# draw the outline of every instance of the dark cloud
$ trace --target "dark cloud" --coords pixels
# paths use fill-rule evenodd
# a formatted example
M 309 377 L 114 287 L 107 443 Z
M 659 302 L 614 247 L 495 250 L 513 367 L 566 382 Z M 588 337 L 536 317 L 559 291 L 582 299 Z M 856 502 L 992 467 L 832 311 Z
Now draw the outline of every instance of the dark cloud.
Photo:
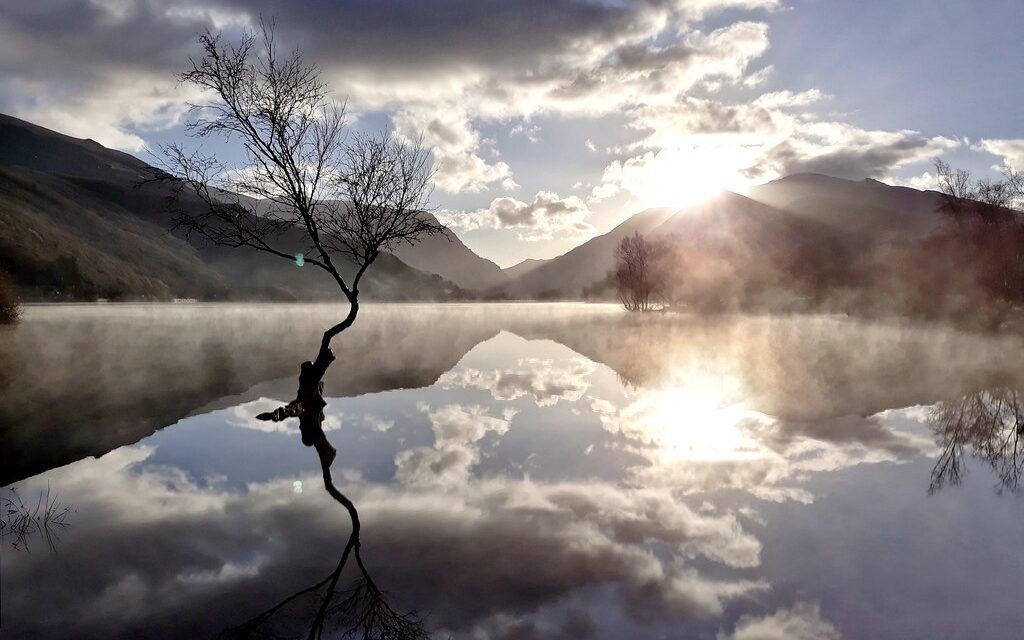
M 835 177 L 857 180 L 885 175 L 894 168 L 913 162 L 928 159 L 955 145 L 953 141 L 942 138 L 929 138 L 910 132 L 872 136 L 871 132 L 858 132 L 858 136 L 844 141 L 838 148 L 828 148 L 823 152 L 791 140 L 787 140 L 768 150 L 757 167 L 748 173 L 757 176 L 762 175 L 767 170 L 772 170 L 781 175 L 789 175 L 797 173 L 819 173 Z

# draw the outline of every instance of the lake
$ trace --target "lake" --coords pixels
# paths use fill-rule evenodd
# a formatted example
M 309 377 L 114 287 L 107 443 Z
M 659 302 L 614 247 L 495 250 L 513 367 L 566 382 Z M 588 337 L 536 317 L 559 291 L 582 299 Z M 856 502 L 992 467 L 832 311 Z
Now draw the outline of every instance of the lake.
M 1017 489 L 1024 462 L 1024 344 L 1020 337 L 967 333 L 943 326 L 825 316 L 727 316 L 700 318 L 677 314 L 628 314 L 613 306 L 572 304 L 369 305 L 333 348 L 338 358 L 326 375 L 324 431 L 337 452 L 333 481 L 358 506 L 362 521 L 362 557 L 397 612 L 416 612 L 437 637 L 472 638 L 1019 638 L 1024 622 L 1018 594 L 1024 581 L 1024 510 Z M 266 423 L 254 417 L 294 398 L 299 364 L 315 355 L 321 332 L 346 311 L 339 305 L 30 305 L 16 327 L 0 327 L 0 437 L 4 514 L 0 610 L 3 638 L 213 637 L 325 578 L 335 568 L 349 533 L 348 516 L 325 491 L 317 455 L 302 443 L 297 419 Z M 317 602 L 299 597 L 267 620 L 256 637 L 304 637 Z

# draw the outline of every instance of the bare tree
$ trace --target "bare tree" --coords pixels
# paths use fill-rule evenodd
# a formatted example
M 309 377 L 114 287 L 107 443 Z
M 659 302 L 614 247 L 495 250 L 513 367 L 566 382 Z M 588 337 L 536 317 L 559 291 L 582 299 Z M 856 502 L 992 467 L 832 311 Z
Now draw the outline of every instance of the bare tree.
M 959 485 L 965 472 L 963 457 L 966 447 L 976 457 L 986 462 L 998 474 L 1000 491 L 1007 489 L 1015 493 L 1019 490 L 1019 481 L 1024 468 L 1024 399 L 1018 390 L 1006 387 L 996 387 L 967 394 L 960 398 L 939 403 L 931 413 L 932 430 L 942 451 L 932 471 L 929 492 L 937 491 L 947 484 Z
M 188 234 L 220 246 L 247 247 L 291 261 L 297 258 L 285 238 L 297 235 L 305 250 L 302 262 L 327 271 L 349 304 L 348 316 L 324 332 L 320 351 L 327 351 L 333 338 L 353 324 L 359 309 L 360 281 L 381 253 L 444 231 L 444 227 L 423 214 L 430 196 L 433 171 L 430 153 L 419 140 L 406 140 L 389 131 L 374 135 L 346 133 L 345 106 L 332 100 L 317 66 L 306 63 L 298 50 L 283 54 L 275 42 L 273 23 L 261 22 L 261 34 L 246 33 L 237 45 L 226 44 L 221 35 L 208 32 L 199 38 L 203 53 L 179 78 L 210 96 L 209 102 L 192 105 L 193 118 L 186 127 L 197 138 L 219 137 L 239 141 L 246 155 L 243 167 L 231 167 L 216 158 L 173 144 L 163 147 L 165 166 L 178 189 L 194 193 L 203 204 L 199 211 L 180 209 L 174 223 Z
M 668 277 L 666 261 L 668 249 L 664 244 L 651 242 L 637 232 L 622 239 L 616 249 L 615 257 L 616 261 L 614 275 L 620 300 L 626 309 L 632 311 L 646 311 L 652 309 L 661 295 L 666 291 Z
M 1006 210 L 1019 212 L 1024 204 L 1024 174 L 1009 167 L 1003 167 L 1003 179 L 974 179 L 970 171 L 963 169 L 954 169 L 944 161 L 938 159 L 934 161 L 939 187 L 939 191 L 943 198 L 940 209 L 959 222 L 970 214 L 976 215 L 982 220 L 988 222 L 1004 222 Z
M 265 419 L 299 417 L 305 443 L 318 448 L 326 491 L 346 509 L 353 528 L 336 569 L 325 579 L 230 632 L 246 636 L 294 598 L 327 587 L 306 637 L 321 638 L 329 616 L 342 619 L 346 635 L 370 638 L 418 638 L 426 635 L 414 617 L 394 613 L 371 578 L 360 555 L 360 521 L 355 505 L 334 486 L 329 469 L 335 455 L 320 427 L 323 416 L 322 378 L 335 358 L 330 348 L 332 339 L 352 325 L 358 314 L 361 279 L 381 253 L 444 231 L 443 227 L 425 214 L 433 176 L 431 156 L 419 140 L 407 141 L 388 131 L 376 135 L 346 134 L 344 105 L 331 100 L 316 65 L 307 64 L 297 50 L 283 55 L 275 43 L 273 23 L 261 23 L 261 33 L 246 33 L 237 45 L 226 44 L 220 35 L 207 32 L 199 38 L 203 53 L 179 79 L 201 89 L 211 100 L 192 106 L 193 119 L 186 126 L 198 138 L 220 137 L 241 142 L 246 162 L 239 168 L 175 144 L 164 147 L 165 166 L 178 196 L 187 191 L 201 201 L 199 209 L 180 207 L 174 223 L 188 234 L 220 246 L 246 247 L 291 261 L 299 258 L 292 252 L 296 237 L 304 250 L 302 262 L 327 271 L 350 306 L 346 317 L 324 331 L 317 358 L 302 365 L 298 398 Z M 352 556 L 362 575 L 355 589 L 338 603 L 337 582 Z
M 384 592 L 377 586 L 363 560 L 360 541 L 361 522 L 355 504 L 334 485 L 331 468 L 337 450 L 329 443 L 323 428 L 325 401 L 323 397 L 323 376 L 334 357 L 329 349 L 314 362 L 304 362 L 300 367 L 299 387 L 295 400 L 270 412 L 258 414 L 257 419 L 278 421 L 297 416 L 303 443 L 316 449 L 320 463 L 325 488 L 330 496 L 346 510 L 351 524 L 351 531 L 335 569 L 322 580 L 287 597 L 268 609 L 244 622 L 223 632 L 221 637 L 238 638 L 273 635 L 268 633 L 275 617 L 280 618 L 287 607 L 312 597 L 318 600 L 310 614 L 311 622 L 306 636 L 308 640 L 318 640 L 323 637 L 329 626 L 338 631 L 339 636 L 372 640 L 425 640 L 431 636 L 415 613 L 399 613 L 392 608 Z M 351 565 L 350 559 L 354 559 L 358 575 L 353 585 L 347 591 L 338 588 L 344 570 Z

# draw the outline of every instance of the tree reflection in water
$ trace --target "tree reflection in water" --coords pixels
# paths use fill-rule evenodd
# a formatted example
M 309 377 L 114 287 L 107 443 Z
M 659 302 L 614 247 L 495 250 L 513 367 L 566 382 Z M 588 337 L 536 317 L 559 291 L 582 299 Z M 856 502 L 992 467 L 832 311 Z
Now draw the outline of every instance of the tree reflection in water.
M 324 579 L 289 596 L 270 608 L 240 625 L 225 631 L 221 636 L 232 638 L 275 637 L 275 618 L 283 634 L 298 624 L 284 619 L 291 605 L 302 606 L 314 603 L 308 617 L 312 617 L 306 640 L 321 639 L 327 631 L 329 636 L 370 640 L 417 640 L 431 637 L 415 613 L 397 613 L 389 604 L 385 594 L 374 581 L 362 558 L 360 540 L 361 527 L 358 511 L 352 501 L 337 489 L 333 482 L 331 468 L 336 452 L 329 442 L 323 429 L 325 401 L 323 397 L 323 376 L 335 357 L 328 347 L 321 350 L 316 361 L 303 363 L 300 370 L 299 387 L 295 400 L 273 411 L 256 416 L 262 420 L 280 421 L 292 417 L 299 417 L 303 444 L 315 448 L 320 462 L 325 489 L 348 513 L 352 529 L 335 569 Z M 338 585 L 344 571 L 353 557 L 358 572 L 355 582 L 346 590 L 339 590 Z
M 61 532 L 70 525 L 70 515 L 74 507 L 59 500 L 56 495 L 52 495 L 48 484 L 45 491 L 41 491 L 34 502 L 26 503 L 14 486 L 7 488 L 0 499 L 0 552 L 9 535 L 11 548 L 17 551 L 31 552 L 31 540 L 37 536 L 44 542 L 51 553 L 56 553 Z
M 929 492 L 934 493 L 947 485 L 959 485 L 966 472 L 963 459 L 965 450 L 990 465 L 999 477 L 997 491 L 1018 492 L 1021 473 L 1024 468 L 1024 407 L 1020 391 L 1007 387 L 995 387 L 968 394 L 956 400 L 941 402 L 934 408 L 930 417 L 933 432 L 942 452 L 932 471 Z

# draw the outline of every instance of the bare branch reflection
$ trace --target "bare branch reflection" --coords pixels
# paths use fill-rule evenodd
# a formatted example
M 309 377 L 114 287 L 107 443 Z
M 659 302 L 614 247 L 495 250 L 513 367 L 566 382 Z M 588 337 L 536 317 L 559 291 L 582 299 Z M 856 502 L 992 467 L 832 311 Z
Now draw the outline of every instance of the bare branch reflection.
M 25 502 L 14 486 L 7 489 L 0 501 L 0 537 L 10 537 L 13 550 L 31 552 L 31 540 L 37 536 L 44 541 L 51 552 L 56 553 L 61 534 L 70 524 L 69 517 L 73 509 L 72 505 L 61 502 L 55 494 L 51 494 L 49 484 L 46 489 L 40 492 L 34 504 Z
M 362 558 L 360 539 L 361 527 L 358 511 L 353 502 L 334 486 L 331 469 L 336 454 L 323 429 L 325 401 L 323 397 L 323 376 L 335 357 L 329 348 L 323 347 L 316 360 L 304 362 L 301 366 L 298 391 L 295 400 L 270 412 L 258 414 L 257 419 L 279 421 L 292 417 L 299 417 L 303 444 L 315 448 L 320 461 L 325 489 L 347 512 L 351 525 L 351 531 L 335 569 L 324 579 L 289 596 L 270 608 L 240 625 L 225 631 L 221 636 L 233 638 L 275 637 L 272 628 L 276 617 L 284 618 L 288 605 L 308 602 L 310 597 L 319 599 L 309 611 L 311 618 L 306 640 L 318 640 L 328 633 L 331 637 L 356 638 L 367 640 L 416 640 L 430 638 L 429 634 L 415 613 L 399 613 L 390 606 L 385 592 L 375 583 Z M 339 582 L 353 557 L 358 576 L 348 589 L 339 589 Z
M 1019 481 L 1024 465 L 1024 407 L 1020 391 L 1007 387 L 995 387 L 970 393 L 958 399 L 939 403 L 931 414 L 932 431 L 943 450 L 932 471 L 929 492 L 934 493 L 948 484 L 955 486 L 960 484 L 965 474 L 964 455 L 966 451 L 989 465 L 999 477 L 998 491 L 1008 490 L 1015 493 L 1019 491 Z

